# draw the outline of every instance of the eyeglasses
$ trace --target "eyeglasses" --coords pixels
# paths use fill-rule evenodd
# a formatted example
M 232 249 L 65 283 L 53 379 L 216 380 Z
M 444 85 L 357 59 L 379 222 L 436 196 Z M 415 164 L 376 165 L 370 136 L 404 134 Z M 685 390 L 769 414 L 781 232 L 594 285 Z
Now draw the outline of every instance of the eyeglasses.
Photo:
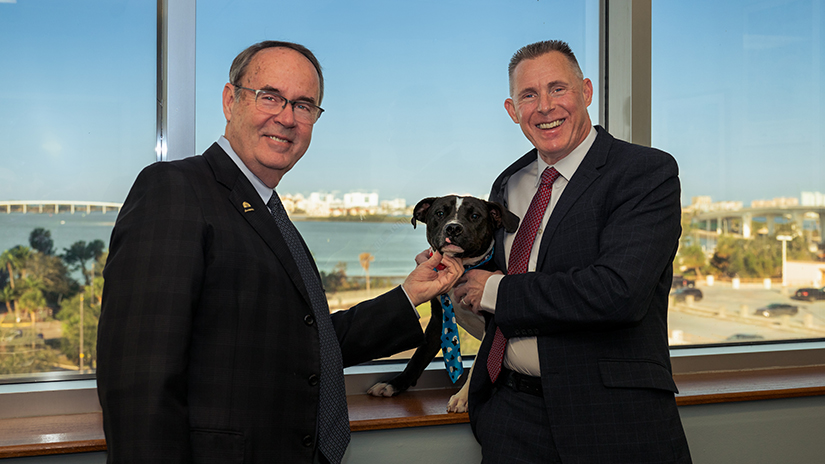
M 276 93 L 266 90 L 259 90 L 235 85 L 235 87 L 255 93 L 255 97 L 256 109 L 272 115 L 278 115 L 284 110 L 287 104 L 291 104 L 293 110 L 294 116 L 298 121 L 309 124 L 314 124 L 321 115 L 324 110 L 318 106 L 305 101 L 291 101 Z

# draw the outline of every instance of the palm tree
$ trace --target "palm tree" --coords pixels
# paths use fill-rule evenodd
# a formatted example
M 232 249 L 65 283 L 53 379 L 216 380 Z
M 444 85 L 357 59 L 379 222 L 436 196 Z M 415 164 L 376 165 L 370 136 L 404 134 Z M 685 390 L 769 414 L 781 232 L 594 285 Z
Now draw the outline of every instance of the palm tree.
M 67 264 L 75 269 L 81 270 L 84 277 L 85 283 L 87 286 L 91 283 L 91 279 L 86 267 L 86 263 L 91 260 L 98 260 L 103 253 L 106 244 L 101 240 L 98 239 L 88 243 L 84 241 L 77 241 L 68 248 L 64 248 L 64 253 L 62 257 Z
M 369 272 L 370 262 L 374 261 L 374 256 L 367 252 L 359 254 L 359 261 L 362 267 L 364 268 L 366 277 L 366 289 L 368 293 L 370 290 L 370 283 Z
M 31 250 L 27 247 L 19 245 L 3 252 L 0 256 L 0 266 L 6 267 L 9 275 L 9 283 L 3 291 L 3 296 L 7 309 L 14 312 L 15 321 L 18 321 L 20 317 L 17 301 L 19 295 L 16 286 L 15 280 L 26 279 L 27 273 L 27 263 L 31 256 Z

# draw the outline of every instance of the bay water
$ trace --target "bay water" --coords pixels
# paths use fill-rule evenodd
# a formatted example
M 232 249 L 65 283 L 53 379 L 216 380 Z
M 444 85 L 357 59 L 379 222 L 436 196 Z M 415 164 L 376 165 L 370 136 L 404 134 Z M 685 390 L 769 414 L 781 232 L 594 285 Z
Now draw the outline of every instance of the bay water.
M 341 262 L 345 263 L 347 275 L 351 277 L 364 276 L 364 271 L 359 262 L 359 255 L 366 252 L 375 256 L 370 265 L 369 272 L 371 277 L 388 276 L 406 276 L 414 267 L 414 256 L 428 247 L 423 224 L 414 230 L 406 216 L 386 222 L 304 221 L 298 219 L 294 222 L 307 243 L 320 270 L 330 272 Z M 108 249 L 111 232 L 116 219 L 117 212 L 68 213 L 62 212 L 58 214 L 0 213 L 0 252 L 18 245 L 29 246 L 29 235 L 33 229 L 40 227 L 50 231 L 54 246 L 55 254 L 61 254 L 74 243 L 81 240 L 88 243 L 97 239 L 102 240 Z

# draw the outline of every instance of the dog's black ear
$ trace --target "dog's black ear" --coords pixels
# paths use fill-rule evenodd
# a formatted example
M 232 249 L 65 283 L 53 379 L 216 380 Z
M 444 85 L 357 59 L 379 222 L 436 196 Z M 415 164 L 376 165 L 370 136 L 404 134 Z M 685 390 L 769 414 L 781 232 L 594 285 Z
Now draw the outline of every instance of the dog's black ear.
M 504 227 L 505 231 L 509 233 L 513 233 L 517 231 L 520 220 L 518 216 L 511 212 L 502 205 L 499 202 L 486 202 L 490 216 L 494 222 L 495 228 Z
M 427 212 L 432 204 L 434 203 L 437 198 L 435 197 L 430 197 L 422 200 L 418 202 L 414 209 L 413 214 L 411 221 L 414 228 L 416 228 L 417 221 L 419 221 L 426 224 L 426 216 Z

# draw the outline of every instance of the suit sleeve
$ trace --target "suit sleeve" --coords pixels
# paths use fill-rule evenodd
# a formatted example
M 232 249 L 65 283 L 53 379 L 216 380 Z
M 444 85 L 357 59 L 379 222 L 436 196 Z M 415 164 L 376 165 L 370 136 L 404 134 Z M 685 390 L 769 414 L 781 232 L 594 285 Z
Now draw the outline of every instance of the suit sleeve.
M 374 299 L 363 302 L 346 311 L 340 311 L 332 314 L 332 318 L 342 351 L 343 363 L 345 367 L 375 359 L 389 356 L 405 350 L 415 348 L 424 342 L 424 335 L 417 316 L 402 288 L 400 286 Z
M 671 156 L 659 151 L 639 148 L 641 152 L 633 153 L 633 162 L 609 165 L 601 175 L 567 212 L 553 233 L 547 255 L 537 272 L 505 277 L 501 280 L 496 301 L 496 321 L 505 336 L 526 335 L 522 328 L 530 328 L 528 336 L 571 330 L 598 330 L 619 325 L 632 325 L 643 319 L 655 294 L 661 295 L 667 289 L 657 289 L 675 254 L 681 229 L 680 188 L 677 165 Z
M 189 460 L 189 429 L 187 400 L 187 363 L 193 313 L 200 295 L 204 264 L 205 228 L 194 193 L 188 181 L 178 170 L 163 163 L 146 168 L 137 179 L 118 217 L 112 236 L 108 260 L 103 273 L 105 281 L 98 337 L 98 392 L 104 415 L 104 426 L 110 462 L 185 462 Z

